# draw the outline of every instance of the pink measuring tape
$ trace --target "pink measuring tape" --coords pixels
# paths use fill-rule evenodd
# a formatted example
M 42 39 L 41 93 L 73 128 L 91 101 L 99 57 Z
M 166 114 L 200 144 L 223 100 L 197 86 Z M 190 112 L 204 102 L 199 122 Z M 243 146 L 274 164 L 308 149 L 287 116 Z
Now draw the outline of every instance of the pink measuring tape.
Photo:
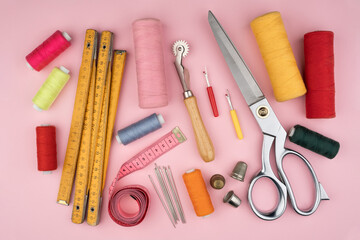
M 145 167 L 162 155 L 186 140 L 186 138 L 178 126 L 174 128 L 174 129 L 146 148 L 124 163 L 120 168 L 116 177 L 113 181 L 109 189 L 109 197 L 108 212 L 113 221 L 122 226 L 134 226 L 142 222 L 145 217 L 149 204 L 149 195 L 147 190 L 144 186 L 134 185 L 126 186 L 115 192 L 114 191 L 116 184 L 121 178 Z M 139 207 L 139 211 L 134 214 L 128 214 L 120 208 L 120 200 L 124 197 L 129 195 L 134 199 L 135 199 Z

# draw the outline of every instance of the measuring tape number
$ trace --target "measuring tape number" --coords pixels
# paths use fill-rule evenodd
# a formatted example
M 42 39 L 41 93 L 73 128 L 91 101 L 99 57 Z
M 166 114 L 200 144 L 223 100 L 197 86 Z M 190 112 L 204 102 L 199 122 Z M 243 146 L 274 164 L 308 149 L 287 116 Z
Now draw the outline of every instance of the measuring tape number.
M 182 132 L 179 127 L 175 127 L 174 129 L 162 137 L 154 143 L 124 163 L 120 168 L 116 177 L 113 181 L 109 189 L 109 197 L 111 202 L 112 195 L 116 184 L 121 178 L 145 167 L 165 153 L 169 151 L 185 141 L 186 141 L 186 137 Z

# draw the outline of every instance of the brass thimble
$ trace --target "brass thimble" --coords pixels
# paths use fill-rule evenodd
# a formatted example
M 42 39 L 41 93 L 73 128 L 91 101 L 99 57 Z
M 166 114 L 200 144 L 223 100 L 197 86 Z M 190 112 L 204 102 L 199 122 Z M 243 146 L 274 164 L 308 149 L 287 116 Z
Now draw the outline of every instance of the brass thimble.
M 245 162 L 241 161 L 239 161 L 235 166 L 230 176 L 233 178 L 243 182 L 244 180 L 247 168 L 247 164 Z
M 210 185 L 215 189 L 222 189 L 224 187 L 225 183 L 225 179 L 222 175 L 218 174 L 216 174 L 212 176 L 210 180 Z

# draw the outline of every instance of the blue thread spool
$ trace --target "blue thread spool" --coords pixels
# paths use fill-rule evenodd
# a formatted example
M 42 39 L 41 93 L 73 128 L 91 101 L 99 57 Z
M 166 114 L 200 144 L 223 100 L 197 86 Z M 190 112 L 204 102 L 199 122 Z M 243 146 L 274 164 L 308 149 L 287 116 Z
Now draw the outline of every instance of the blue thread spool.
M 117 133 L 116 137 L 117 141 L 121 144 L 126 145 L 144 136 L 161 128 L 165 121 L 161 114 L 157 114 L 155 113 L 139 121 L 134 123 L 123 129 L 120 129 Z

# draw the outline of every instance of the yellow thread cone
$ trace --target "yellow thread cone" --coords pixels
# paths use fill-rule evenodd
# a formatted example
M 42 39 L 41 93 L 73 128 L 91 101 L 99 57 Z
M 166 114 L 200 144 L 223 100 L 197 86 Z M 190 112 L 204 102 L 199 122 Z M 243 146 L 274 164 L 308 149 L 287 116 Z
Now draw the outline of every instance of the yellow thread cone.
M 277 101 L 285 101 L 304 95 L 306 91 L 305 85 L 296 63 L 296 61 L 291 46 L 288 39 L 284 25 L 279 12 L 271 12 L 254 19 L 251 23 L 251 27 L 254 34 L 264 61 L 272 84 L 275 97 Z

